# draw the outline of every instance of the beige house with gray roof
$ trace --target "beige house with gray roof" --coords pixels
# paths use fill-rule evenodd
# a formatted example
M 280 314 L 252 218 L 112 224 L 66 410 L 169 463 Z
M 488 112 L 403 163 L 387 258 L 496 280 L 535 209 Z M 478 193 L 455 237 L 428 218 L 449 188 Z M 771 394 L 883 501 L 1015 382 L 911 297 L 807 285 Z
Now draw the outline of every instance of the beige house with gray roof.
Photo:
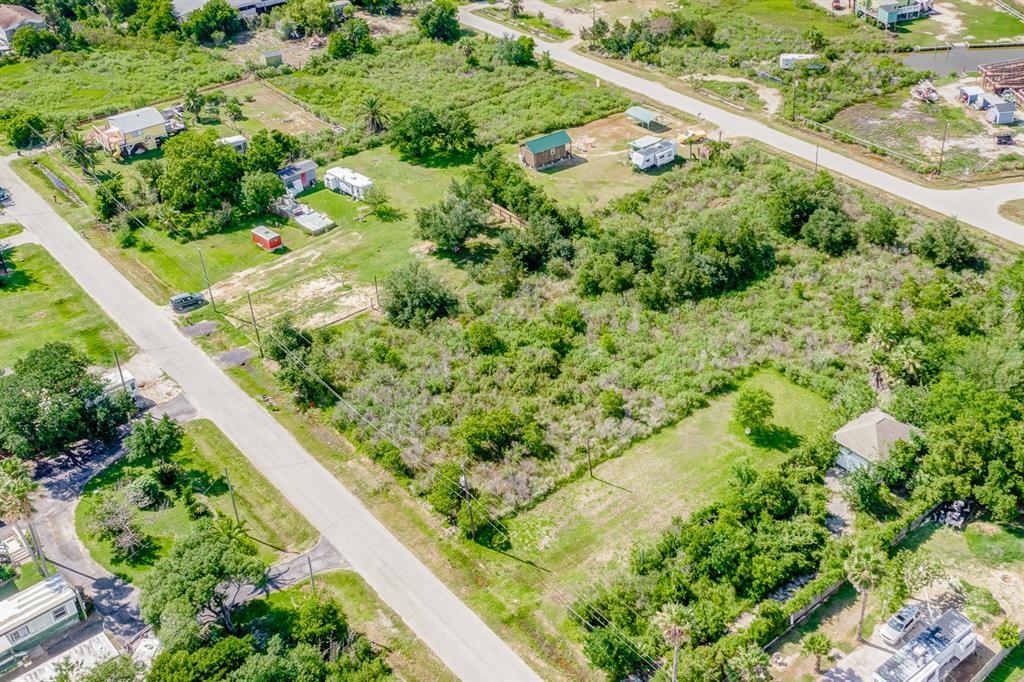
M 879 408 L 873 408 L 845 425 L 834 433 L 833 438 L 839 446 L 839 454 L 835 463 L 849 472 L 866 467 L 884 460 L 893 444 L 899 441 L 909 441 L 913 435 L 921 433 L 919 429 L 899 421 Z

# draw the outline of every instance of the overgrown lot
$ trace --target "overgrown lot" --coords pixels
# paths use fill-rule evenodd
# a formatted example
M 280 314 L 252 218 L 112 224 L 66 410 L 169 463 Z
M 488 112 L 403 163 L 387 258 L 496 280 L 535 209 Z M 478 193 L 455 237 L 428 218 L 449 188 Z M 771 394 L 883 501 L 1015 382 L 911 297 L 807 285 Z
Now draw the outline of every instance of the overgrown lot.
M 116 36 L 105 31 L 88 32 L 90 46 L 86 49 L 65 53 L 59 51 L 31 60 L 0 66 L 0 92 L 4 93 L 2 106 L 24 109 L 49 116 L 62 114 L 74 119 L 113 113 L 146 105 L 158 100 L 181 95 L 186 89 L 234 79 L 239 75 L 238 67 L 224 60 L 215 51 L 172 41 L 149 41 L 139 37 L 129 38 Z
M 396 113 L 413 105 L 420 105 L 436 111 L 463 110 L 476 124 L 481 142 L 485 144 L 515 141 L 533 133 L 578 125 L 625 108 L 629 102 L 614 89 L 593 87 L 588 79 L 573 74 L 533 67 L 491 65 L 495 41 L 487 38 L 468 42 L 471 59 L 459 47 L 430 41 L 413 34 L 382 38 L 374 54 L 361 54 L 345 61 L 325 62 L 302 71 L 273 79 L 274 84 L 356 131 L 363 128 L 361 106 L 368 96 L 378 96 L 392 113 Z M 352 142 L 363 144 L 357 136 Z

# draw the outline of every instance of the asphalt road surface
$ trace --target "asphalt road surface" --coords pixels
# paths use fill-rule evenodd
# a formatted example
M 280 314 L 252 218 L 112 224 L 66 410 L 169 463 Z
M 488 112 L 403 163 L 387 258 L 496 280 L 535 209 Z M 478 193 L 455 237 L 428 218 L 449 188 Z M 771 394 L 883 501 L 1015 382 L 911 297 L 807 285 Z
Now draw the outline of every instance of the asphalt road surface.
M 285 496 L 342 554 L 352 567 L 460 679 L 490 681 L 540 680 L 524 661 L 377 520 L 359 501 L 310 455 L 275 419 L 222 372 L 204 352 L 183 336 L 169 312 L 150 302 L 10 168 L 11 157 L 0 158 L 0 185 L 10 190 L 14 200 L 8 216 L 20 222 L 139 347 L 182 388 L 204 417 L 210 419 Z
M 998 214 L 998 206 L 1010 200 L 1024 198 L 1024 180 L 965 189 L 947 190 L 925 187 L 778 130 L 747 116 L 727 110 L 677 92 L 657 82 L 626 72 L 572 51 L 577 39 L 561 43 L 549 43 L 535 39 L 538 52 L 548 51 L 553 59 L 575 69 L 639 94 L 651 100 L 701 118 L 719 127 L 725 137 L 754 139 L 796 157 L 813 162 L 816 158 L 819 166 L 898 198 L 948 216 L 954 216 L 965 223 L 1017 244 L 1024 244 L 1024 227 Z M 507 35 L 516 36 L 525 34 L 475 14 L 471 10 L 488 5 L 478 4 L 460 7 L 460 21 L 471 28 L 497 36 Z

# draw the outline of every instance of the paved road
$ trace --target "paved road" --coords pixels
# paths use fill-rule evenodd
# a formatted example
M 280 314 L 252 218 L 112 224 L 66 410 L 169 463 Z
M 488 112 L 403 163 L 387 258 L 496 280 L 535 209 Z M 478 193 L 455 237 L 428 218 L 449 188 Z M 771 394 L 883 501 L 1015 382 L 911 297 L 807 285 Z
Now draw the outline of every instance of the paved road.
M 1024 244 L 1024 227 L 999 215 L 997 208 L 1008 200 L 1024 198 L 1024 178 L 1020 181 L 967 189 L 945 190 L 924 187 L 840 154 L 805 141 L 741 114 L 721 108 L 682 94 L 656 82 L 621 70 L 572 51 L 573 40 L 566 43 L 549 43 L 537 40 L 538 51 L 548 51 L 553 59 L 580 71 L 592 74 L 604 82 L 612 83 L 669 107 L 702 117 L 720 128 L 726 138 L 742 137 L 754 139 L 794 156 L 813 162 L 817 154 L 820 166 L 904 200 L 911 202 L 948 216 L 954 216 L 970 225 L 1017 244 Z M 460 20 L 467 26 L 494 35 L 522 35 L 517 31 L 472 13 L 472 9 L 486 5 L 468 5 L 460 8 Z
M 539 680 L 538 676 L 479 617 L 465 605 L 405 547 L 345 488 L 254 400 L 225 375 L 206 354 L 185 338 L 168 314 L 148 300 L 10 169 L 10 156 L 0 160 L 0 185 L 10 189 L 16 201 L 9 214 L 23 224 L 99 305 L 163 371 L 179 384 L 204 417 L 209 418 L 341 553 L 376 592 L 458 677 L 465 680 Z

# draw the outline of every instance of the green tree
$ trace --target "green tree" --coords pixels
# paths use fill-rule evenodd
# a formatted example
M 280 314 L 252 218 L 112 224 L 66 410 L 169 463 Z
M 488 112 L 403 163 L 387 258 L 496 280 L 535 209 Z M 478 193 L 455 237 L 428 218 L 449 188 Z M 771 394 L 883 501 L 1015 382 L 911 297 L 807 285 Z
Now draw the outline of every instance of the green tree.
M 806 635 L 801 642 L 801 651 L 802 655 L 815 657 L 815 665 L 814 669 L 815 673 L 820 675 L 822 671 L 821 665 L 823 657 L 829 656 L 834 645 L 833 641 L 824 633 L 817 632 Z
M 83 674 L 76 676 L 76 682 L 137 682 L 143 674 L 143 665 L 135 661 L 128 655 L 121 655 L 112 659 L 102 662 Z
M 299 642 L 314 646 L 326 655 L 335 647 L 343 647 L 347 644 L 349 633 L 347 618 L 340 604 L 332 598 L 323 596 L 321 592 L 304 597 L 297 608 L 297 616 L 292 635 Z
M 882 551 L 867 543 L 862 543 L 855 546 L 845 560 L 844 566 L 848 580 L 860 594 L 861 605 L 856 636 L 858 641 L 863 642 L 863 624 L 868 594 L 880 584 L 884 577 L 885 567 L 885 557 Z
M 179 424 L 166 415 L 156 421 L 149 415 L 133 423 L 129 436 L 125 439 L 124 443 L 129 461 L 138 462 L 166 460 L 181 448 L 184 432 Z
M 243 666 L 247 660 L 256 653 L 255 641 L 252 636 L 240 637 L 229 636 L 220 638 L 210 645 L 192 649 L 164 650 L 154 659 L 152 667 L 146 677 L 146 682 L 204 682 L 231 679 L 232 674 Z M 285 677 L 276 679 L 291 679 Z
M 416 20 L 417 25 L 422 35 L 434 40 L 445 42 L 452 42 L 458 39 L 461 33 L 458 22 L 456 5 L 448 0 L 433 0 L 422 8 Z
M 901 219 L 893 209 L 881 204 L 874 204 L 867 210 L 867 216 L 860 226 L 861 235 L 866 242 L 878 246 L 885 247 L 895 245 L 899 240 L 902 227 Z
M 535 46 L 533 39 L 527 36 L 520 36 L 516 38 L 506 37 L 499 38 L 496 44 L 493 58 L 496 63 L 511 66 L 530 66 L 535 64 L 534 52 Z
M 10 457 L 0 461 L 0 520 L 12 527 L 24 547 L 30 547 L 21 528 L 21 524 L 30 520 L 35 512 L 31 499 L 39 484 L 32 479 L 28 466 L 22 460 L 15 457 Z M 45 575 L 37 556 L 37 552 L 33 551 L 32 556 L 36 566 L 41 575 Z
M 774 401 L 770 394 L 764 389 L 747 387 L 740 390 L 735 401 L 732 412 L 733 419 L 744 429 L 755 433 L 764 429 L 772 419 L 774 411 Z
M 0 451 L 26 458 L 40 453 L 54 454 L 71 444 L 84 439 L 111 439 L 118 426 L 126 421 L 133 407 L 131 397 L 125 392 L 116 392 L 113 396 L 104 395 L 102 383 L 87 371 L 89 364 L 86 357 L 66 343 L 46 343 L 14 363 L 14 373 L 0 378 Z
M 808 30 L 803 34 L 808 43 L 810 49 L 817 52 L 823 50 L 827 44 L 827 41 L 824 35 L 820 30 L 812 28 Z
M 948 217 L 936 222 L 928 223 L 915 246 L 915 250 L 921 255 L 941 267 L 958 270 L 971 266 L 978 257 L 978 252 L 976 243 L 963 229 L 960 224 L 955 218 Z
M 27 148 L 44 141 L 43 132 L 46 126 L 42 117 L 37 113 L 21 111 L 0 120 L 0 129 L 11 145 L 19 149 Z
M 692 616 L 690 610 L 676 603 L 668 603 L 659 610 L 652 619 L 652 623 L 658 630 L 672 648 L 673 654 L 670 681 L 677 682 L 678 676 L 678 655 L 681 644 L 689 640 L 691 636 L 691 628 L 690 623 Z
M 305 35 L 327 35 L 335 21 L 334 11 L 327 0 L 290 0 L 284 8 L 285 15 L 301 28 Z
M 516 18 L 522 14 L 524 9 L 523 0 L 510 0 L 508 4 L 508 13 L 511 18 Z
M 416 158 L 421 158 L 430 154 L 434 150 L 435 141 L 441 130 L 441 125 L 436 114 L 429 109 L 418 105 L 414 105 L 400 115 L 394 120 L 388 136 L 389 143 L 399 154 Z
M 444 285 L 437 276 L 417 260 L 407 265 L 393 270 L 384 281 L 382 287 L 382 306 L 390 321 L 399 327 L 424 326 L 432 320 L 453 315 L 458 310 L 458 300 Z
M 693 23 L 692 35 L 696 41 L 702 45 L 710 47 L 714 46 L 717 29 L 716 25 L 708 19 L 699 19 Z
M 221 621 L 230 633 L 236 630 L 231 616 L 233 596 L 246 584 L 259 584 L 264 578 L 266 564 L 255 556 L 255 549 L 250 542 L 233 541 L 224 537 L 211 520 L 201 519 L 195 522 L 187 535 L 175 541 L 169 552 L 157 562 L 143 580 L 140 610 L 144 618 L 160 632 L 163 614 L 169 605 L 179 605 L 192 613 L 195 619 L 211 614 Z
M 1021 641 L 1021 634 L 1020 629 L 1017 625 L 1007 619 L 997 627 L 993 632 L 993 636 L 1003 649 L 1010 649 L 1019 645 Z
M 218 31 L 229 38 L 243 29 L 244 23 L 238 10 L 231 6 L 224 0 L 208 0 L 205 4 L 191 13 L 182 25 L 181 29 L 185 34 L 190 35 L 199 42 L 209 42 Z
M 345 59 L 358 54 L 370 54 L 374 52 L 375 46 L 368 23 L 362 18 L 354 17 L 345 21 L 339 29 L 330 34 L 326 53 L 333 59 Z
M 379 134 L 387 130 L 390 118 L 382 100 L 378 97 L 374 95 L 370 95 L 363 100 L 360 107 L 360 114 L 364 121 L 367 132 L 373 135 Z
M 42 30 L 29 26 L 23 26 L 15 31 L 10 44 L 11 48 L 18 57 L 33 58 L 51 52 L 60 46 L 60 38 L 49 30 Z
M 179 28 L 179 23 L 172 4 L 171 0 L 139 0 L 137 10 L 128 23 L 134 32 L 150 37 L 156 38 L 177 32 Z
M 599 395 L 599 400 L 602 410 L 602 414 L 606 417 L 610 418 L 621 419 L 625 414 L 625 398 L 617 391 L 609 389 L 602 391 Z
M 771 680 L 769 669 L 769 657 L 756 643 L 749 643 L 737 649 L 733 655 L 726 661 L 726 668 L 727 676 L 730 681 L 743 682 L 757 682 Z
M 172 138 L 163 145 L 165 169 L 159 181 L 160 195 L 169 207 L 179 211 L 199 211 L 212 212 L 220 209 L 224 202 L 234 203 L 243 170 L 241 156 L 227 145 L 218 145 L 216 131 L 209 129 L 203 132 L 187 131 Z
M 478 319 L 469 323 L 466 327 L 466 337 L 469 344 L 474 353 L 485 355 L 500 353 L 504 349 L 505 345 L 494 326 L 484 320 Z
M 85 137 L 77 131 L 71 131 L 61 137 L 60 146 L 62 152 L 65 158 L 70 162 L 79 166 L 85 174 L 96 164 L 96 149 L 86 141 Z
M 607 627 L 598 627 L 588 633 L 584 646 L 584 653 L 594 666 L 606 672 L 610 680 L 622 680 L 641 666 L 643 661 L 636 647 L 620 631 L 616 630 L 614 624 Z
M 879 470 L 873 465 L 856 469 L 843 478 L 841 484 L 843 491 L 843 496 L 854 510 L 864 512 L 869 512 L 880 509 L 884 506 L 886 490 Z
M 102 221 L 108 221 L 122 211 L 125 201 L 123 181 L 120 175 L 116 173 L 101 181 L 94 196 L 93 206 L 97 216 Z
M 239 208 L 252 215 L 259 215 L 265 213 L 276 199 L 284 195 L 285 189 L 279 177 L 273 172 L 248 172 L 242 177 L 239 198 Z
M 416 210 L 417 238 L 432 241 L 440 250 L 455 253 L 459 252 L 465 244 L 466 240 L 479 234 L 487 227 L 487 213 L 474 201 L 457 196 L 450 192 L 439 203 Z
M 819 250 L 834 256 L 839 256 L 855 246 L 857 242 L 856 234 L 851 222 L 846 214 L 840 207 L 827 204 L 817 208 L 802 227 L 800 232 L 801 236 L 807 244 Z
M 284 167 L 288 161 L 294 159 L 298 153 L 300 146 L 299 140 L 293 136 L 278 130 L 261 129 L 249 140 L 243 162 L 246 171 L 252 173 L 260 172 L 272 173 Z

